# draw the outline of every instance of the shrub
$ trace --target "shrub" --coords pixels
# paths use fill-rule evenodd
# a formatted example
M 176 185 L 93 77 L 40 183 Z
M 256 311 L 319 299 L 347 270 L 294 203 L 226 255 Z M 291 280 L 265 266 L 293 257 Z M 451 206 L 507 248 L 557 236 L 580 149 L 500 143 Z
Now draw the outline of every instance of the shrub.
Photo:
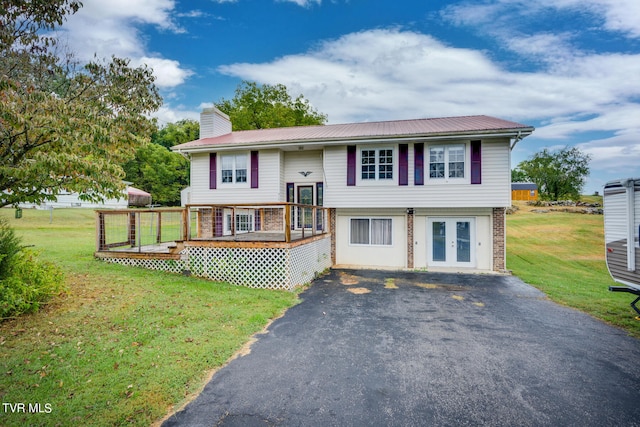
M 40 308 L 40 305 L 65 289 L 63 272 L 56 266 L 48 262 L 37 260 L 37 252 L 23 247 L 19 239 L 5 221 L 0 221 L 0 319 L 36 311 Z
M 20 239 L 15 234 L 13 229 L 9 225 L 6 219 L 0 217 L 0 281 L 8 277 L 11 265 L 14 258 L 20 251 L 23 248 Z

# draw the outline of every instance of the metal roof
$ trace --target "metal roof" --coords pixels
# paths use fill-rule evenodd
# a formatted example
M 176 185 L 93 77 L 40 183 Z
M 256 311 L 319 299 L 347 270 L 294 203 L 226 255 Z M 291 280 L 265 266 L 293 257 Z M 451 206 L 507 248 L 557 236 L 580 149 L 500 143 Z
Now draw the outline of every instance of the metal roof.
M 532 183 L 513 182 L 511 185 L 512 190 L 536 190 L 538 189 L 537 184 L 533 183 Z
M 500 134 L 517 136 L 520 132 L 523 137 L 533 132 L 534 128 L 530 126 L 484 115 L 474 116 L 451 117 L 343 124 L 278 128 L 242 131 L 236 131 L 220 136 L 200 139 L 172 147 L 173 150 L 185 152 L 236 146 L 272 144 L 287 144 L 365 139 L 413 138 L 425 137 L 477 135 L 482 134 Z

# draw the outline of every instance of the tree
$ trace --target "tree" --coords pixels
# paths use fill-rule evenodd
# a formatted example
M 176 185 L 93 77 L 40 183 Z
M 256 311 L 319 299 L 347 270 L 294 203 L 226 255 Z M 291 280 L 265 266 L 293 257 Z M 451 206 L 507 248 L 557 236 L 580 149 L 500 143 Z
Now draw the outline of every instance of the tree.
M 151 138 L 152 142 L 163 146 L 167 148 L 170 148 L 175 145 L 199 139 L 199 122 L 195 120 L 185 119 L 174 123 L 170 123 L 153 134 Z
M 525 173 L 520 169 L 516 168 L 511 171 L 511 182 L 527 182 L 529 179 Z
M 126 174 L 125 179 L 133 183 L 133 185 L 151 193 L 154 203 L 166 205 L 180 205 L 181 190 L 189 184 L 189 161 L 180 154 L 169 151 L 169 147 L 182 143 L 198 139 L 199 135 L 199 125 L 197 121 L 187 119 L 168 124 L 153 135 L 151 144 L 147 144 L 136 151 L 135 158 L 126 163 L 124 167 Z
M 180 193 L 183 188 L 189 185 L 189 161 L 180 154 L 172 152 L 163 146 L 158 144 L 150 143 L 136 151 L 135 158 L 125 165 L 126 174 L 126 180 L 133 182 L 133 185 L 151 193 L 153 202 L 164 205 L 180 205 Z
M 54 199 L 61 190 L 79 192 L 83 200 L 94 201 L 120 197 L 124 188 L 122 164 L 132 157 L 136 148 L 148 141 L 156 126 L 149 114 L 157 110 L 162 101 L 155 85 L 152 70 L 147 67 L 131 68 L 128 60 L 114 57 L 109 61 L 95 60 L 81 67 L 71 54 L 62 55 L 55 39 L 46 35 L 82 6 L 80 2 L 68 0 L 3 0 L 0 4 L 0 146 L 0 207 L 21 202 L 40 202 Z
M 255 82 L 244 81 L 236 87 L 234 99 L 230 100 L 222 99 L 214 105 L 230 117 L 233 125 L 233 130 L 244 130 L 313 125 L 321 125 L 326 123 L 327 116 L 316 111 L 301 94 L 293 100 L 283 84 L 257 86 Z
M 566 147 L 558 151 L 552 152 L 545 149 L 519 164 L 518 168 L 525 173 L 529 180 L 537 184 L 541 199 L 553 200 L 570 199 L 575 200 L 579 199 L 582 189 L 589 174 L 589 166 L 590 156 L 582 152 L 576 147 Z

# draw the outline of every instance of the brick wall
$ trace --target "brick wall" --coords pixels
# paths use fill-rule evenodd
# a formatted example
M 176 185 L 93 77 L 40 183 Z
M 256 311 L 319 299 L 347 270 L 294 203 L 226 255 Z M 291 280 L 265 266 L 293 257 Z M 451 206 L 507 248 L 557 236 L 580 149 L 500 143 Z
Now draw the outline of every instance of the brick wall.
M 412 208 L 407 215 L 407 268 L 414 268 L 414 214 Z
M 259 211 L 262 215 L 262 226 L 261 231 L 277 231 L 281 232 L 284 231 L 284 227 L 283 208 L 266 208 Z
M 493 271 L 503 272 L 506 271 L 506 221 L 505 208 L 493 208 Z
M 336 209 L 332 207 L 329 211 L 329 230 L 331 234 L 331 261 L 332 265 L 336 265 Z

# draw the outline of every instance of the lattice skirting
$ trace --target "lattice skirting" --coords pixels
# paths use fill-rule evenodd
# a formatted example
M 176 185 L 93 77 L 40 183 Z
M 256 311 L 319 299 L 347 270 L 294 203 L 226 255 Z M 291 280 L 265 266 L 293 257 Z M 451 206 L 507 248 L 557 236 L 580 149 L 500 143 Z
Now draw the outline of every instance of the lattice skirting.
M 255 288 L 289 290 L 310 282 L 321 272 L 331 267 L 331 248 L 330 237 L 289 248 L 261 248 L 215 247 L 188 246 L 181 251 L 181 260 L 114 258 L 103 258 L 104 261 L 156 270 L 178 273 L 188 270 L 194 275 L 218 281 Z
M 189 263 L 187 259 L 173 260 L 147 258 L 110 258 L 106 257 L 100 259 L 103 261 L 127 266 L 140 267 L 152 270 L 156 270 L 177 273 L 181 273 L 189 269 Z

